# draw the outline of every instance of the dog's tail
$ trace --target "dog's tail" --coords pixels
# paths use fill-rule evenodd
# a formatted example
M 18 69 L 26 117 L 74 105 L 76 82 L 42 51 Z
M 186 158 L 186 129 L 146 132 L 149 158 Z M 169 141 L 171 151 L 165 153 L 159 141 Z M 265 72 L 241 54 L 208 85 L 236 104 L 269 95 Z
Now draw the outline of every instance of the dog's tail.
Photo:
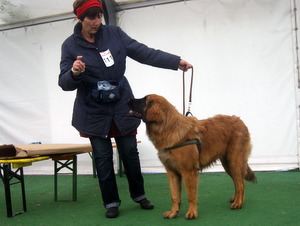
M 248 164 L 247 169 L 247 173 L 245 177 L 245 179 L 248 181 L 252 181 L 250 182 L 256 183 L 257 181 L 256 177 L 254 173 L 250 167 L 249 166 Z

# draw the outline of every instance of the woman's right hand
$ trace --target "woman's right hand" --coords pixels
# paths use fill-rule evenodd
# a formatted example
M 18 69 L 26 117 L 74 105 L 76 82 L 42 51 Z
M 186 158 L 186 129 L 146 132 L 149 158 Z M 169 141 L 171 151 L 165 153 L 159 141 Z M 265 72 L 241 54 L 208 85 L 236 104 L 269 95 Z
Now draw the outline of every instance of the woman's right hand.
M 78 76 L 85 71 L 85 64 L 82 60 L 83 56 L 77 56 L 77 58 L 74 62 L 73 64 L 72 71 L 74 76 Z

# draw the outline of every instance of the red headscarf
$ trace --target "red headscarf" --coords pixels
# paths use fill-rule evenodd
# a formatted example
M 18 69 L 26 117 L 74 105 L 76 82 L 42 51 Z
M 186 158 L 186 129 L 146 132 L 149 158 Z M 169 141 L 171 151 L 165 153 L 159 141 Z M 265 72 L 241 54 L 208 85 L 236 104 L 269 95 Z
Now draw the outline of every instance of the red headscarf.
M 103 9 L 103 7 L 101 3 L 97 0 L 90 0 L 85 2 L 76 9 L 75 14 L 78 19 L 82 16 L 85 11 L 92 7 L 101 7 L 99 8 Z

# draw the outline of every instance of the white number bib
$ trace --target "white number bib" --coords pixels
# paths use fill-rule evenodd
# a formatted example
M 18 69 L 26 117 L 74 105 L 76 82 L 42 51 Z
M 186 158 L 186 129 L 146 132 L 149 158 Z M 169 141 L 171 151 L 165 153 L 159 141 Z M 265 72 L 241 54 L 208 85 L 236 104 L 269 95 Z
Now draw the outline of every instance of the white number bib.
M 110 67 L 110 66 L 114 65 L 114 60 L 112 55 L 109 49 L 103 52 L 100 52 L 100 54 L 106 66 L 106 67 Z

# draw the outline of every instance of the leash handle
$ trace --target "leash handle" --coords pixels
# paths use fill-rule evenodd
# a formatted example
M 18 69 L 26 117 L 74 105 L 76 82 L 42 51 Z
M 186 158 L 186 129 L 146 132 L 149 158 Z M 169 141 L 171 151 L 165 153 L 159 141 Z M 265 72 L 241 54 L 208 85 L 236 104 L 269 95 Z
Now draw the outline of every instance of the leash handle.
M 190 115 L 192 116 L 192 112 L 191 114 L 190 110 L 192 102 L 192 91 L 193 81 L 193 77 L 194 71 L 192 66 L 191 71 L 191 77 L 190 90 L 189 97 L 188 110 L 185 114 L 185 73 L 183 70 L 183 115 L 187 116 Z

